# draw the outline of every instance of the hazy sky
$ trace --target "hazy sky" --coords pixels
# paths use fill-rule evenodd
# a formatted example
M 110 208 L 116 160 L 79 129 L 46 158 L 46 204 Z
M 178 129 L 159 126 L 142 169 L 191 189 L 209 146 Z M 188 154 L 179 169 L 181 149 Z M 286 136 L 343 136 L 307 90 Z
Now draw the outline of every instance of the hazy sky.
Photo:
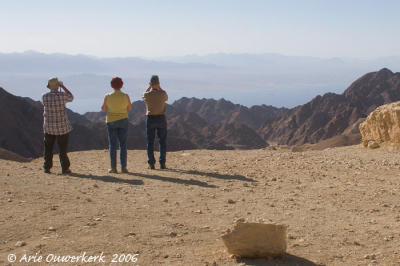
M 279 53 L 287 55 L 303 55 L 325 57 L 345 56 L 370 58 L 379 56 L 400 55 L 400 1 L 396 0 L 235 0 L 139 0 L 113 0 L 58 0 L 2 0 L 0 12 L 0 53 L 21 52 L 27 50 L 35 50 L 47 53 L 89 54 L 103 57 L 120 56 L 139 56 L 143 57 L 176 56 L 191 54 L 226 53 Z

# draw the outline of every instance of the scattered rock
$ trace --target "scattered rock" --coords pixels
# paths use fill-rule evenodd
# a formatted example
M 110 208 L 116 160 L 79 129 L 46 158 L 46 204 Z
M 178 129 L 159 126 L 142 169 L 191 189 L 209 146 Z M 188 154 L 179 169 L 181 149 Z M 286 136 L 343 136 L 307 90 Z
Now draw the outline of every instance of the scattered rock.
M 130 232 L 125 236 L 130 237 L 135 237 L 136 235 L 134 232 Z
M 291 151 L 294 152 L 304 152 L 305 151 L 304 147 L 299 146 L 295 146 L 291 148 Z
M 163 202 L 167 203 L 168 201 L 169 200 L 165 198 L 163 201 Z
M 176 237 L 177 235 L 177 233 L 175 232 L 170 232 L 169 235 L 171 237 Z
M 27 244 L 23 241 L 19 241 L 14 245 L 17 247 L 21 247 L 26 245 Z
M 239 257 L 248 258 L 264 258 L 280 256 L 285 253 L 287 245 L 287 227 L 283 225 L 256 223 L 242 223 L 240 222 L 235 224 L 233 229 L 229 231 L 222 236 L 222 240 L 227 248 L 229 253 L 233 254 Z
M 369 141 L 368 144 L 368 148 L 373 149 L 379 148 L 381 146 L 375 141 Z
M 233 221 L 236 223 L 244 223 L 246 221 L 245 218 L 237 218 Z
M 227 199 L 229 200 L 227 201 L 229 204 L 233 204 L 237 202 L 231 199 Z
M 364 256 L 364 259 L 368 259 L 375 260 L 376 259 L 376 255 L 374 254 L 368 254 Z
M 54 232 L 57 230 L 53 227 L 51 225 L 48 229 L 48 231 Z

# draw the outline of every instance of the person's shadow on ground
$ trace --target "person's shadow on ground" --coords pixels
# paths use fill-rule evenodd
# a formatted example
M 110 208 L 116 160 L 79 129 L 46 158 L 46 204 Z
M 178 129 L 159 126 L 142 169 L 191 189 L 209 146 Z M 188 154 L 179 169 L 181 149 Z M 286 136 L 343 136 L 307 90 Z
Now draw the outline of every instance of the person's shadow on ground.
M 238 263 L 244 263 L 245 265 L 254 266 L 314 266 L 323 265 L 321 264 L 317 264 L 309 260 L 293 255 L 287 253 L 282 256 L 277 258 L 265 259 L 252 259 L 240 258 L 236 259 L 237 264 Z
M 153 174 L 145 174 L 141 173 L 129 172 L 128 175 L 150 179 L 156 180 L 169 182 L 181 184 L 186 185 L 192 185 L 210 188 L 215 188 L 218 186 L 208 184 L 207 182 L 200 181 L 192 179 L 188 179 L 190 180 L 175 178 L 171 177 L 161 176 Z
M 173 169 L 167 169 L 164 171 L 174 172 L 182 174 L 188 174 L 193 175 L 204 176 L 212 178 L 228 180 L 235 180 L 247 182 L 257 182 L 256 180 L 249 178 L 246 177 L 242 175 L 238 175 L 220 174 L 216 173 L 199 171 L 195 170 L 191 170 Z
M 110 176 L 99 176 L 88 174 L 90 175 L 85 174 L 75 173 L 70 173 L 69 176 L 81 178 L 83 178 L 95 180 L 106 182 L 119 183 L 123 183 L 131 185 L 142 185 L 145 183 L 141 180 L 138 180 L 124 179 L 116 177 Z

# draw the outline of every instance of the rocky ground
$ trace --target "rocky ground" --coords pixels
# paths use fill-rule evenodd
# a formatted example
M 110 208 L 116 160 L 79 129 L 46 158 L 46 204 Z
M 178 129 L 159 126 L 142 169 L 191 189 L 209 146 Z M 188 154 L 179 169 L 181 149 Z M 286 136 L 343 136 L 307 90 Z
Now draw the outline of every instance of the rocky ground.
M 168 153 L 168 170 L 148 170 L 145 151 L 128 151 L 129 174 L 108 174 L 108 151 L 91 151 L 70 153 L 74 175 L 68 176 L 61 175 L 56 156 L 53 174 L 44 174 L 41 169 L 42 158 L 26 163 L 0 160 L 0 265 L 8 265 L 8 254 L 16 254 L 18 260 L 24 255 L 42 255 L 45 259 L 50 254 L 65 255 L 80 255 L 82 251 L 90 255 L 98 255 L 103 251 L 107 263 L 97 265 L 109 265 L 113 254 L 139 254 L 137 263 L 114 263 L 113 265 L 391 265 L 400 265 L 400 154 L 379 149 L 370 150 L 357 146 L 296 153 L 284 148 L 243 151 L 221 151 L 199 150 Z M 238 259 L 232 257 L 227 253 L 220 236 L 238 218 L 254 221 L 279 223 L 288 225 L 288 254 L 279 259 L 260 260 Z M 34 263 L 11 265 L 51 265 L 51 263 Z M 69 263 L 69 265 L 90 265 L 82 263 Z

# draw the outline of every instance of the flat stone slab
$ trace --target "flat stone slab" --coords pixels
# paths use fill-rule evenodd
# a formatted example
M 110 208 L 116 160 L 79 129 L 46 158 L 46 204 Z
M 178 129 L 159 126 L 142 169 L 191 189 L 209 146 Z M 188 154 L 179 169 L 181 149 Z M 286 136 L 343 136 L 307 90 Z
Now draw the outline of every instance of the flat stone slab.
M 233 229 L 222 235 L 222 239 L 229 253 L 242 258 L 264 258 L 281 256 L 286 252 L 287 244 L 287 226 L 283 225 L 244 222 L 239 222 L 235 224 Z

